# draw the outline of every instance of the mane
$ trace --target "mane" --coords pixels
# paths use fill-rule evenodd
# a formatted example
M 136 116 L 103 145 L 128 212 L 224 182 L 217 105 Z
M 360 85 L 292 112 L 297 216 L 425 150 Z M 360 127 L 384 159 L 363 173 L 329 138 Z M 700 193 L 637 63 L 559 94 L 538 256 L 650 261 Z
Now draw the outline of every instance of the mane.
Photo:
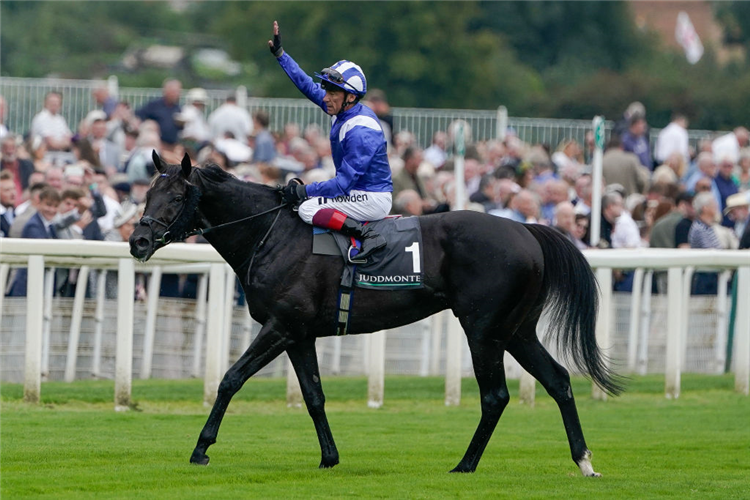
M 229 183 L 240 188 L 245 188 L 250 187 L 267 191 L 272 191 L 275 189 L 268 186 L 254 182 L 242 180 L 221 169 L 218 165 L 211 163 L 207 163 L 203 167 L 194 169 L 191 178 L 197 175 L 197 180 L 202 184 L 212 184 Z

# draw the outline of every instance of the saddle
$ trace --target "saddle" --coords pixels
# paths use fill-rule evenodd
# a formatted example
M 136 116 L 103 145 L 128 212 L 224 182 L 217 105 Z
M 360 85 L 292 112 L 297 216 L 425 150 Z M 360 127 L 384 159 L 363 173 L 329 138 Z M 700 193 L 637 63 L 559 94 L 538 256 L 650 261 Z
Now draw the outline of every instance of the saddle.
M 417 217 L 391 218 L 367 223 L 373 225 L 373 229 L 386 239 L 387 243 L 385 247 L 377 251 L 365 262 L 356 260 L 356 252 L 362 243 L 336 232 L 313 227 L 313 254 L 335 256 L 342 258 L 345 264 L 340 283 L 338 298 L 338 312 L 336 326 L 336 335 L 346 335 L 348 331 L 349 319 L 353 298 L 354 287 L 376 290 L 398 290 L 423 288 L 423 261 L 421 226 Z

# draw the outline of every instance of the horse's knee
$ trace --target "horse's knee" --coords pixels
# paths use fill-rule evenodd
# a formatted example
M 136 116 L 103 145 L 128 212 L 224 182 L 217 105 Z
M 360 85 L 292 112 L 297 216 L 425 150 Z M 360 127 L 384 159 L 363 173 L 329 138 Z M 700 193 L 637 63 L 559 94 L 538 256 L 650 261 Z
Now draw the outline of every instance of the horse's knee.
M 242 381 L 238 377 L 234 376 L 231 372 L 227 372 L 220 383 L 217 392 L 220 397 L 231 397 L 242 388 Z
M 482 397 L 481 406 L 483 414 L 499 417 L 507 406 L 510 400 L 510 396 L 506 388 L 490 391 Z
M 325 398 L 323 394 L 312 396 L 306 400 L 306 405 L 309 413 L 312 418 L 323 416 L 325 412 L 324 408 L 325 406 Z
M 568 371 L 561 366 L 558 366 L 556 371 L 557 373 L 557 378 L 554 383 L 549 386 L 548 393 L 556 402 L 561 403 L 572 401 L 573 399 L 572 387 L 570 381 L 570 377 Z

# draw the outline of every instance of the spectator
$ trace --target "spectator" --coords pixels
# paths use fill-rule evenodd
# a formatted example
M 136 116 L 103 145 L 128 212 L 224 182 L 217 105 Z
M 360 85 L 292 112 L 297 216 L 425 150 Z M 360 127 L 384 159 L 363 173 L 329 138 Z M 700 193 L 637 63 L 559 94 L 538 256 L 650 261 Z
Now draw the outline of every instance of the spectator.
M 138 204 L 144 204 L 146 200 L 146 195 L 150 186 L 149 180 L 145 179 L 138 179 L 131 183 L 130 195 L 130 199 L 133 203 Z
M 175 118 L 182 111 L 179 102 L 182 89 L 182 85 L 180 81 L 175 79 L 168 79 L 164 81 L 162 89 L 162 98 L 151 101 L 136 111 L 136 116 L 142 120 L 153 120 L 159 125 L 160 137 L 162 144 L 162 150 L 173 151 L 178 142 L 178 136 L 182 126 Z
M 53 226 L 54 219 L 57 214 L 57 209 L 60 202 L 60 195 L 57 190 L 49 186 L 42 189 L 38 198 L 39 201 L 37 211 L 28 221 L 23 228 L 21 238 L 48 239 L 53 239 L 57 238 L 56 230 Z M 27 284 L 27 269 L 19 269 L 14 280 L 8 295 L 17 297 L 26 296 Z
M 657 162 L 668 164 L 671 155 L 678 154 L 686 165 L 690 160 L 689 141 L 687 130 L 688 121 L 685 115 L 675 112 L 672 116 L 672 120 L 665 128 L 661 130 L 657 138 L 655 147 L 654 156 Z
M 447 141 L 447 133 L 440 131 L 438 131 L 433 134 L 432 140 L 432 144 L 425 150 L 423 154 L 425 161 L 431 163 L 436 170 L 441 169 L 445 163 L 447 159 L 446 147 Z
M 89 209 L 93 203 L 81 188 L 72 188 L 62 192 L 57 218 L 62 223 L 52 225 L 56 230 L 58 239 L 95 240 L 102 240 L 103 238 L 96 223 Z M 78 274 L 78 269 L 57 269 L 56 274 L 57 289 L 63 297 L 74 297 Z
M 194 143 L 199 146 L 211 140 L 211 136 L 209 128 L 204 115 L 205 111 L 205 107 L 208 100 L 208 93 L 202 88 L 194 88 L 187 92 L 187 104 L 182 109 L 181 118 L 184 123 L 184 127 L 182 133 L 182 139 Z
M 690 229 L 688 237 L 691 248 L 708 249 L 722 249 L 721 241 L 715 229 L 716 222 L 719 216 L 718 205 L 711 193 L 703 192 L 695 196 L 693 203 L 696 217 Z M 693 294 L 698 295 L 716 294 L 718 287 L 717 273 L 696 272 L 693 279 Z
M 493 211 L 490 214 L 508 218 L 523 223 L 537 223 L 540 213 L 540 204 L 537 195 L 528 189 L 522 189 L 509 201 L 509 210 Z
M 215 141 L 215 149 L 226 157 L 232 164 L 245 163 L 250 161 L 253 155 L 253 150 L 248 146 L 234 137 L 231 132 L 226 132 L 224 138 Z M 230 168 L 228 163 L 225 165 L 220 165 L 224 169 Z
M 588 239 L 589 224 L 590 222 L 588 216 L 580 213 L 575 213 L 575 225 L 572 233 L 574 245 L 581 250 L 590 248 L 584 241 Z
M 695 218 L 695 212 L 693 206 L 693 202 L 694 198 L 692 194 L 688 193 L 681 193 L 677 198 L 677 208 L 683 217 L 678 223 L 675 228 L 675 247 L 681 249 L 690 248 L 689 237 L 689 231 Z
M 252 159 L 253 164 L 261 162 L 268 163 L 272 162 L 276 155 L 276 152 L 274 140 L 268 129 L 270 121 L 268 113 L 263 110 L 258 110 L 253 117 L 253 121 L 255 134 L 254 141 L 254 149 Z
M 105 168 L 108 172 L 113 173 L 118 171 L 120 167 L 120 147 L 116 144 L 107 138 L 107 124 L 104 119 L 96 118 L 91 125 L 90 134 L 88 138 L 93 152 L 98 158 L 98 162 L 100 166 Z M 79 149 L 79 155 L 82 146 L 81 141 L 77 141 L 76 145 Z
M 125 164 L 125 171 L 128 176 L 128 181 L 132 184 L 139 180 L 149 181 L 156 171 L 152 159 L 154 150 L 160 152 L 160 140 L 158 132 L 146 129 L 139 134 L 135 149 Z
M 653 169 L 653 163 L 651 155 L 650 146 L 647 134 L 648 129 L 645 116 L 635 115 L 631 118 L 628 130 L 622 134 L 622 146 L 624 151 L 634 153 L 638 158 L 641 164 L 650 171 Z
M 583 167 L 582 163 L 583 159 L 581 147 L 576 140 L 568 138 L 560 142 L 555 153 L 551 155 L 551 160 L 557 168 L 556 169 L 557 172 L 568 171 L 582 171 Z
M 15 217 L 15 209 L 17 197 L 16 185 L 13 174 L 9 171 L 2 171 L 0 174 L 0 235 L 7 238 L 10 234 L 10 228 Z
M 469 197 L 469 201 L 473 203 L 477 203 L 482 205 L 486 213 L 491 212 L 489 211 L 502 208 L 502 205 L 498 201 L 497 183 L 500 181 L 491 174 L 486 174 L 481 177 L 478 190 Z
M 637 101 L 635 101 L 628 105 L 621 118 L 616 122 L 612 131 L 612 135 L 622 138 L 622 137 L 628 129 L 633 117 L 638 116 L 645 118 L 646 116 L 646 110 L 644 105 Z
M 67 151 L 71 148 L 72 133 L 65 119 L 60 115 L 60 111 L 62 103 L 62 94 L 53 90 L 45 95 L 44 109 L 33 118 L 31 126 L 31 136 L 40 136 L 44 140 L 49 151 Z
M 103 170 L 103 166 L 101 162 L 99 154 L 94 149 L 88 138 L 77 138 L 73 144 L 73 152 L 78 164 L 81 168 L 92 168 L 98 170 Z
M 248 138 L 253 131 L 253 123 L 248 112 L 237 105 L 236 96 L 230 95 L 224 104 L 220 106 L 208 116 L 208 124 L 212 140 L 216 140 L 224 137 L 226 132 L 231 132 L 236 139 L 246 144 L 248 143 Z
M 41 172 L 46 172 L 47 169 L 52 166 L 52 163 L 47 156 L 47 147 L 45 141 L 39 136 L 35 136 L 33 137 L 29 137 L 25 144 L 26 150 L 29 155 L 29 159 L 33 164 L 36 171 Z
M 735 176 L 738 181 L 738 187 L 740 191 L 745 191 L 750 190 L 750 150 L 746 148 L 741 152 L 739 161 L 735 171 Z
M 32 183 L 29 189 L 29 199 L 22 203 L 16 206 L 14 221 L 13 222 L 10 229 L 10 237 L 17 238 L 21 237 L 23 228 L 30 218 L 36 213 L 39 202 L 39 195 L 44 188 L 49 187 L 50 186 L 43 181 L 35 183 Z
M 602 198 L 602 214 L 601 221 L 600 240 L 598 244 L 599 248 L 612 248 L 612 235 L 617 220 L 623 212 L 624 208 L 622 196 L 616 190 L 605 194 Z
M 418 192 L 412 189 L 406 189 L 399 192 L 395 197 L 393 209 L 393 213 L 405 216 L 418 216 L 423 214 L 422 206 L 423 201 Z
M 4 136 L 0 145 L 0 152 L 2 155 L 0 162 L 0 171 L 7 171 L 11 173 L 15 184 L 16 196 L 17 201 L 21 199 L 23 191 L 29 187 L 29 179 L 34 170 L 34 166 L 31 161 L 24 159 L 18 158 L 17 149 L 16 137 L 11 134 Z
M 393 146 L 393 128 L 394 130 L 393 116 L 385 92 L 380 89 L 370 89 L 362 103 L 371 108 L 377 117 L 382 129 L 389 148 Z
M 714 161 L 718 163 L 727 158 L 734 164 L 738 163 L 740 156 L 740 150 L 748 145 L 750 138 L 750 132 L 744 127 L 736 127 L 734 131 L 719 137 L 712 142 L 712 149 L 714 157 Z
M 744 192 L 735 194 L 728 197 L 724 211 L 724 215 L 729 217 L 729 219 L 733 224 L 733 228 L 736 236 L 740 241 L 740 248 L 750 248 L 750 241 L 746 241 L 750 236 L 750 190 Z
M 4 138 L 10 133 L 5 123 L 7 107 L 4 97 L 0 94 L 0 141 Z
M 641 163 L 638 157 L 634 153 L 623 150 L 623 145 L 618 137 L 614 136 L 610 140 L 606 151 L 603 156 L 602 163 L 602 174 L 606 185 L 615 184 L 619 184 L 623 186 L 624 190 L 624 198 L 634 193 L 645 193 L 647 187 L 649 182 L 650 173 Z
M 656 168 L 651 178 L 652 184 L 678 184 L 685 172 L 685 160 L 680 152 L 672 152 L 667 158 L 665 163 Z
M 713 159 L 711 153 L 705 152 L 699 154 L 697 161 L 698 170 L 686 181 L 685 186 L 687 191 L 693 192 L 697 193 L 699 191 L 697 186 L 700 180 L 704 179 L 708 180 L 709 188 L 713 194 L 718 205 L 721 201 L 721 196 L 715 182 L 715 178 L 718 172 L 717 166 Z M 705 183 L 700 184 L 705 185 Z
M 59 191 L 58 192 L 62 190 L 65 179 L 64 170 L 60 167 L 51 167 L 45 174 L 45 182 L 50 186 Z
M 576 195 L 572 202 L 574 205 L 577 214 L 590 215 L 592 204 L 592 177 L 588 174 L 583 174 L 575 182 L 575 189 Z
M 657 248 L 678 248 L 676 241 L 677 227 L 679 223 L 689 215 L 686 210 L 686 205 L 692 203 L 692 196 L 686 193 L 681 193 L 677 199 L 677 204 L 670 212 L 656 220 L 651 230 L 650 247 Z
M 639 248 L 644 246 L 642 241 L 640 228 L 634 219 L 630 211 L 626 209 L 624 201 L 620 198 L 621 207 L 620 210 L 620 215 L 616 217 L 611 235 L 611 247 L 615 249 L 622 248 Z M 633 195 L 639 198 L 634 204 L 642 203 L 645 199 L 642 195 Z
M 95 87 L 92 93 L 97 106 L 103 110 L 106 115 L 106 120 L 110 120 L 114 113 L 118 103 L 117 99 L 110 95 L 108 88 L 106 83 L 102 82 Z
M 738 193 L 737 180 L 733 177 L 734 165 L 726 156 L 719 164 L 718 168 L 718 172 L 714 180 L 714 183 L 718 190 L 720 196 L 720 200 L 719 208 L 723 210 L 727 208 L 727 198 L 732 195 Z M 734 224 L 725 213 L 721 223 L 725 227 L 733 228 Z
M 541 209 L 541 219 L 544 224 L 552 225 L 555 217 L 555 212 L 558 205 L 563 202 L 567 202 L 569 198 L 568 188 L 568 184 L 562 180 L 551 179 L 543 184 L 542 189 L 543 202 Z
M 568 201 L 563 201 L 554 206 L 554 215 L 552 221 L 552 225 L 568 238 L 575 242 L 573 233 L 575 232 L 575 210 L 573 205 Z

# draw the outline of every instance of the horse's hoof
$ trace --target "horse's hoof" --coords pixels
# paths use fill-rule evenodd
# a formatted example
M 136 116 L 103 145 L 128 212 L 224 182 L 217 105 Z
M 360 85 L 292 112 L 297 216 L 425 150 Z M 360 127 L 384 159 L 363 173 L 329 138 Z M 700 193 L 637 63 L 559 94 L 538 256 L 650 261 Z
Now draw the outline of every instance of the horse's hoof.
M 600 473 L 594 472 L 590 474 L 586 477 L 602 477 L 602 474 Z
M 319 469 L 328 469 L 332 468 L 340 462 L 336 459 L 335 461 L 331 460 L 332 461 L 322 461 L 319 465 Z
M 196 453 L 194 452 L 191 457 L 190 459 L 190 463 L 192 464 L 201 465 L 208 465 L 210 459 L 207 455 L 203 454 Z

